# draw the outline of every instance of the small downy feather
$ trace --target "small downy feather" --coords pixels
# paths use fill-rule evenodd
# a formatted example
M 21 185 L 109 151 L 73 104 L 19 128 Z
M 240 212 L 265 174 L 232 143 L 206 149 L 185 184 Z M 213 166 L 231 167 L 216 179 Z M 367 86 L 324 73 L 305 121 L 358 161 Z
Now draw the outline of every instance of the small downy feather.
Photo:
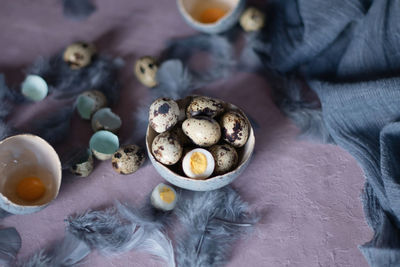
M 42 250 L 35 254 L 24 262 L 20 262 L 17 266 L 24 267 L 32 267 L 55 266 L 61 266 L 65 267 L 74 266 L 87 256 L 91 251 L 88 245 L 71 234 L 67 232 L 63 240 L 54 246 L 54 248 L 47 251 Z
M 16 230 L 15 228 L 3 228 L 5 229 L 0 229 L 0 264 L 2 264 L 6 265 L 12 263 L 16 260 L 16 255 L 20 249 L 21 247 L 21 238 L 19 234 Z
M 96 8 L 92 3 L 90 0 L 62 0 L 63 2 L 63 12 L 65 17 L 75 20 L 81 20 L 85 19 L 93 13 L 96 9 Z
M 199 83 L 205 84 L 221 78 L 229 76 L 233 69 L 236 63 L 234 59 L 234 53 L 232 45 L 226 37 L 219 35 L 198 34 L 193 36 L 171 40 L 169 42 L 163 56 L 167 59 L 180 59 L 186 66 L 190 60 L 196 53 L 200 51 L 209 53 L 211 58 L 211 65 L 203 72 L 196 72 L 191 70 L 196 77 Z
M 55 144 L 65 139 L 68 133 L 69 127 L 70 129 L 70 124 L 71 118 L 73 114 L 73 107 L 66 107 L 62 109 L 57 111 L 46 118 L 42 119 L 40 122 L 33 126 L 33 133 L 41 137 L 47 141 L 51 144 Z
M 207 192 L 195 192 L 182 190 L 178 204 L 174 212 L 179 220 L 184 231 L 183 235 L 177 239 L 176 256 L 177 266 L 188 266 L 195 267 L 206 266 L 210 267 L 217 266 L 222 266 L 228 262 L 232 246 L 235 241 L 240 238 L 250 234 L 255 224 L 259 219 L 258 214 L 250 214 L 248 206 L 233 189 L 227 186 L 221 189 Z
M 300 128 L 301 132 L 300 138 L 304 138 L 323 143 L 335 144 L 325 124 L 321 108 L 318 107 L 318 102 L 305 100 L 303 96 L 301 84 L 300 82 L 292 78 L 285 79 L 278 76 L 273 77 L 274 85 L 274 100 L 280 110 L 293 121 L 298 128 Z
M 38 58 L 28 71 L 28 74 L 33 74 L 38 75 L 45 79 L 49 86 L 49 90 L 55 94 L 55 98 L 62 99 L 73 99 L 84 91 L 96 89 L 104 93 L 111 105 L 116 102 L 118 98 L 118 93 L 119 85 L 117 76 L 119 70 L 124 64 L 123 60 L 119 58 L 113 58 L 103 55 L 98 55 L 94 57 L 90 65 L 78 70 L 72 70 L 64 61 L 62 57 L 62 52 L 50 58 Z
M 90 211 L 78 216 L 68 218 L 68 231 L 75 235 L 78 239 L 83 240 L 91 247 L 98 250 L 102 253 L 108 255 L 119 254 L 134 249 L 147 252 L 156 257 L 162 259 L 167 262 L 168 266 L 175 266 L 172 246 L 171 242 L 163 232 L 161 224 L 144 217 L 139 210 L 131 209 L 124 205 L 117 203 L 115 207 L 107 209 L 103 211 Z
M 155 88 L 151 89 L 151 93 L 147 100 L 142 101 L 146 104 L 141 105 L 134 114 L 136 125 L 132 136 L 133 140 L 132 141 L 136 143 L 145 136 L 146 130 L 148 123 L 148 118 L 149 114 L 148 111 L 151 104 L 155 99 L 162 97 L 166 97 L 174 99 L 180 99 L 190 94 L 191 92 L 199 87 L 194 77 L 186 67 L 182 63 L 180 60 L 167 60 L 161 64 L 158 70 L 156 78 L 159 84 Z

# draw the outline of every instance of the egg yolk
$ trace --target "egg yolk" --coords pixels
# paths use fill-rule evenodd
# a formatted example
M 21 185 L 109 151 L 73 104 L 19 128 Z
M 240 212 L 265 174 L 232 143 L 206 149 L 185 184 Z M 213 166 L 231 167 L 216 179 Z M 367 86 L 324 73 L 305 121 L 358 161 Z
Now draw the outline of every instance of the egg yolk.
M 161 200 L 169 204 L 173 202 L 175 199 L 175 193 L 169 188 L 165 186 L 161 188 L 159 193 L 160 195 Z
M 17 188 L 17 196 L 23 200 L 28 201 L 34 201 L 39 199 L 44 195 L 46 190 L 45 186 L 41 180 L 39 178 L 35 177 L 28 177 L 23 179 L 18 183 Z
M 223 17 L 226 13 L 227 12 L 220 8 L 206 8 L 201 14 L 199 20 L 202 23 L 213 23 L 217 21 Z
M 190 160 L 190 164 L 191 170 L 194 174 L 198 175 L 203 173 L 206 171 L 207 167 L 207 160 L 206 156 L 202 153 L 198 152 L 195 152 L 191 155 Z

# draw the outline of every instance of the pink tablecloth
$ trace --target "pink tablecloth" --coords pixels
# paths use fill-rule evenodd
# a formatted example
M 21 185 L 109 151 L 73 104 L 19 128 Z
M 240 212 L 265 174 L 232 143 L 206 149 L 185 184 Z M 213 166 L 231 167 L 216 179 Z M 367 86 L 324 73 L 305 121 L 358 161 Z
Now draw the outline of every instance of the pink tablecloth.
M 254 74 L 236 73 L 230 79 L 216 83 L 201 91 L 205 94 L 211 94 L 242 107 L 261 127 L 257 129 L 255 155 L 248 169 L 232 184 L 253 207 L 265 210 L 266 216 L 258 226 L 254 235 L 236 245 L 229 266 L 342 266 L 364 266 L 368 265 L 356 246 L 369 240 L 372 234 L 365 222 L 359 196 L 363 186 L 362 173 L 354 159 L 343 150 L 335 146 L 315 144 L 296 140 L 297 129 L 272 103 L 268 81 Z M 16 84 L 22 81 L 24 68 L 39 56 L 51 56 L 73 41 L 80 40 L 94 41 L 99 50 L 123 58 L 127 63 L 121 74 L 122 89 L 120 102 L 113 109 L 124 119 L 120 137 L 122 141 L 129 137 L 135 125 L 133 114 L 147 90 L 134 77 L 132 69 L 135 60 L 142 55 L 158 55 L 169 38 L 189 35 L 196 33 L 184 23 L 178 12 L 174 1 L 138 0 L 96 0 L 98 11 L 85 22 L 74 22 L 63 18 L 60 1 L 50 0 L 34 1 L 20 0 L 2 0 L 0 8 L 0 72 L 6 73 L 7 83 Z M 71 180 L 63 184 L 58 198 L 48 207 L 35 215 L 11 216 L 2 221 L 2 227 L 15 226 L 22 237 L 22 247 L 18 258 L 23 258 L 63 237 L 64 233 L 64 218 L 71 214 L 109 205 L 116 199 L 136 205 L 141 205 L 153 187 L 163 180 L 148 163 L 136 173 L 128 176 L 120 176 L 113 172 L 110 162 L 101 162 L 89 178 Z M 133 251 L 110 259 L 93 252 L 85 261 L 83 266 L 163 266 L 163 264 L 144 254 Z M 21 128 L 30 120 L 48 108 L 58 106 L 57 102 L 51 99 L 38 104 L 19 107 L 13 115 L 12 123 Z M 86 145 L 91 133 L 89 123 L 81 121 L 75 114 L 69 142 Z

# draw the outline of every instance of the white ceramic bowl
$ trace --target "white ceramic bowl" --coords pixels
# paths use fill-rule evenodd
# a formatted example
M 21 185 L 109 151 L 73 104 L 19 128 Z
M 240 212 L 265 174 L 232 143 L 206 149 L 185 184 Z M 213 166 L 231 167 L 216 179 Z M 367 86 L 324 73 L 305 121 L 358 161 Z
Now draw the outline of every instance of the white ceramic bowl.
M 160 175 L 170 183 L 181 188 L 197 191 L 208 191 L 217 189 L 227 185 L 234 181 L 245 169 L 248 165 L 254 149 L 255 143 L 255 138 L 253 129 L 247 117 L 242 110 L 232 104 L 226 103 L 227 110 L 234 110 L 240 112 L 246 119 L 250 126 L 249 135 L 248 140 L 244 147 L 237 149 L 239 157 L 239 162 L 237 167 L 233 170 L 225 174 L 211 177 L 205 180 L 194 180 L 178 174 L 169 167 L 162 164 L 156 160 L 151 151 L 151 145 L 154 139 L 158 134 L 148 125 L 146 136 L 146 146 L 149 158 L 152 164 Z M 189 97 L 182 100 L 188 102 L 189 102 Z
M 234 26 L 237 22 L 245 7 L 246 0 L 177 0 L 177 5 L 180 13 L 183 17 L 186 22 L 192 27 L 199 31 L 212 34 L 224 32 Z M 207 8 L 218 8 L 223 10 L 226 12 L 224 16 L 215 22 L 211 23 L 203 23 L 199 18 L 200 14 Z
M 49 203 L 57 197 L 61 183 L 62 173 L 60 160 L 56 152 L 53 147 L 40 137 L 28 134 L 17 135 L 7 138 L 0 142 L 0 207 L 8 212 L 15 214 L 27 214 L 39 211 L 46 207 Z M 46 188 L 44 195 L 40 199 L 30 202 L 28 202 L 18 197 L 16 190 L 18 183 L 24 178 L 33 176 L 40 178 Z

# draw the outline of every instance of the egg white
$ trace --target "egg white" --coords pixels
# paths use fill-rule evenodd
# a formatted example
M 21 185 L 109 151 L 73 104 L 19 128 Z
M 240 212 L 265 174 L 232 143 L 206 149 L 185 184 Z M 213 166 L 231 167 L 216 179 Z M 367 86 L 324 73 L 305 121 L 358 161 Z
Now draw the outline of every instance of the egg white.
M 173 210 L 176 205 L 176 204 L 178 197 L 175 190 L 170 186 L 163 183 L 159 183 L 153 190 L 151 196 L 151 204 L 156 208 L 161 210 L 168 211 Z M 163 187 L 167 187 L 168 188 L 173 192 L 175 196 L 174 200 L 170 203 L 168 203 L 162 200 L 160 196 L 160 191 Z
M 208 151 L 199 147 L 188 152 L 184 157 L 182 163 L 182 168 L 184 172 L 189 178 L 198 179 L 203 179 L 207 178 L 212 175 L 213 172 L 215 167 L 215 162 L 213 157 L 211 153 Z M 196 152 L 198 152 L 203 154 L 206 158 L 207 164 L 206 169 L 203 173 L 199 174 L 196 174 L 192 172 L 190 162 L 191 156 Z

